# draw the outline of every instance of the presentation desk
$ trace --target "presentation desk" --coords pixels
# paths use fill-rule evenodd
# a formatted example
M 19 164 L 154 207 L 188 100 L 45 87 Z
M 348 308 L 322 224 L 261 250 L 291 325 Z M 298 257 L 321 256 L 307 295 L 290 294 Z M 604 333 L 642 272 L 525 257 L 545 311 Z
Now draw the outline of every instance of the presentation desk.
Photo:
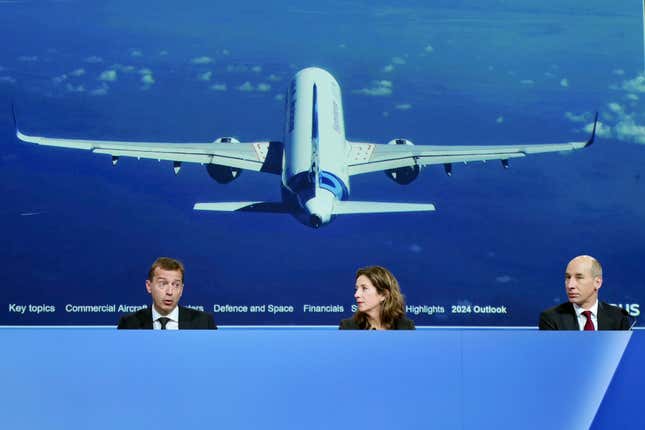
M 645 332 L 540 332 L 533 330 L 431 329 L 401 332 L 340 331 L 322 328 L 240 329 L 226 328 L 214 331 L 119 331 L 109 328 L 1 328 L 0 333 L 0 366 L 2 385 L 0 392 L 0 424 L 5 429 L 247 429 L 586 429 L 645 428 L 642 419 L 645 346 Z

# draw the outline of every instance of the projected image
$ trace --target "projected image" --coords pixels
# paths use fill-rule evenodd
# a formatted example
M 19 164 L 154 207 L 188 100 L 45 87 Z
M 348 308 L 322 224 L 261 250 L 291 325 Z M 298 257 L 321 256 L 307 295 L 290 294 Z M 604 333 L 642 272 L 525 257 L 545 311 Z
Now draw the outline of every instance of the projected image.
M 182 11 L 170 2 L 130 4 L 114 0 L 105 4 L 12 2 L 0 4 L 1 33 L 14 42 L 0 54 L 0 95 L 4 103 L 2 167 L 5 282 L 0 325 L 111 325 L 122 315 L 151 304 L 145 285 L 148 268 L 159 255 L 179 258 L 186 266 L 182 304 L 214 314 L 217 325 L 336 325 L 358 309 L 354 300 L 355 272 L 360 267 L 381 265 L 395 274 L 406 296 L 407 315 L 418 325 L 537 326 L 540 311 L 566 300 L 564 273 L 566 263 L 578 254 L 591 254 L 604 265 L 602 300 L 622 306 L 635 318 L 640 314 L 644 204 L 641 177 L 644 138 L 641 98 L 645 89 L 642 8 L 591 2 L 514 3 L 414 2 L 401 6 L 339 2 L 314 7 L 247 2 L 214 6 L 207 2 Z

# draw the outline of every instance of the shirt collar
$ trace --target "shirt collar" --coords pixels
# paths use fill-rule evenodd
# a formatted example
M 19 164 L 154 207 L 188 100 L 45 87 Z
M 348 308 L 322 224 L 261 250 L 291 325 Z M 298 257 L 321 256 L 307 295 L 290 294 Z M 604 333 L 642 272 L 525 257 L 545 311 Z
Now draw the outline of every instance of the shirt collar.
M 164 316 L 170 319 L 170 320 L 178 323 L 179 310 L 177 305 L 168 315 Z M 152 318 L 153 322 L 158 320 L 158 318 L 162 317 L 162 315 L 156 311 L 156 309 L 153 304 L 152 309 Z
M 598 305 L 599 303 L 597 299 L 594 304 L 589 309 L 585 309 L 574 303 L 573 304 L 575 312 L 578 317 L 586 310 L 587 310 L 591 311 L 592 315 L 597 316 Z

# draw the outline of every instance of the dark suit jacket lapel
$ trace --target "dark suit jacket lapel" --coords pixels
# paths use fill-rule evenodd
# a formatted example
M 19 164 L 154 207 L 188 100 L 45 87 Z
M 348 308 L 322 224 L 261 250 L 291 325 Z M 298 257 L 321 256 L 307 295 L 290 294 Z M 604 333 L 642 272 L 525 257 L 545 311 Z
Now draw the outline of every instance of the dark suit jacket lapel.
M 141 318 L 139 320 L 142 329 L 153 329 L 152 312 L 152 311 L 151 307 L 147 308 L 140 314 Z
M 566 330 L 579 330 L 579 325 L 577 316 L 573 306 L 570 302 L 566 304 L 568 309 L 567 316 L 563 321 L 565 331 Z
M 185 329 L 190 329 L 191 327 L 191 321 L 189 321 L 189 318 L 188 313 L 185 308 L 184 308 L 180 306 L 179 309 L 179 328 L 180 330 Z
M 597 321 L 598 325 L 597 329 L 600 330 L 611 330 L 610 325 L 611 325 L 609 320 L 610 318 L 601 302 L 598 302 Z

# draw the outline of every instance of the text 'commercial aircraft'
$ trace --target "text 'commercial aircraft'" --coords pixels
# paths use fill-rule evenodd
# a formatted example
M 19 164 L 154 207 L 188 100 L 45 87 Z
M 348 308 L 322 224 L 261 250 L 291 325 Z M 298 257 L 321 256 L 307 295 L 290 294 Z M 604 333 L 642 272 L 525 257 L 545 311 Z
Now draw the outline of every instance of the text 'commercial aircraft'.
M 380 170 L 399 184 L 408 184 L 416 179 L 422 166 L 442 164 L 447 174 L 452 174 L 452 163 L 493 160 L 501 160 L 503 166 L 508 168 L 508 160 L 536 153 L 569 151 L 583 148 L 593 144 L 597 120 L 596 116 L 591 137 L 585 142 L 573 142 L 554 144 L 475 146 L 415 146 L 407 139 L 395 139 L 386 144 L 348 141 L 346 137 L 340 86 L 330 73 L 322 69 L 313 67 L 304 69 L 295 74 L 286 92 L 284 141 L 241 142 L 231 137 L 220 138 L 211 143 L 178 143 L 107 141 L 55 138 L 26 135 L 16 127 L 16 135 L 21 141 L 50 146 L 88 150 L 95 153 L 111 155 L 113 164 L 117 163 L 120 157 L 133 157 L 172 161 L 175 173 L 179 173 L 182 163 L 200 163 L 205 165 L 210 176 L 220 183 L 227 183 L 237 178 L 243 169 L 281 175 L 282 202 L 253 201 L 196 203 L 193 209 L 208 211 L 242 211 L 290 213 L 305 225 L 317 228 L 330 222 L 335 215 L 396 212 L 431 211 L 436 208 L 431 204 L 354 201 L 349 200 L 351 176 Z

